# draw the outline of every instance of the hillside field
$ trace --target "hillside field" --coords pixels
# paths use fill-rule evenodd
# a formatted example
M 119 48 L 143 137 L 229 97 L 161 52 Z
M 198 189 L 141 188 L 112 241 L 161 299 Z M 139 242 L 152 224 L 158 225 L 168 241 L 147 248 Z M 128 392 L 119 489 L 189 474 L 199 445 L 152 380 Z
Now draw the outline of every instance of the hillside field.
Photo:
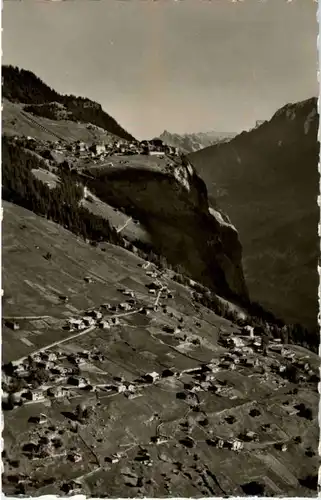
M 31 400 L 4 413 L 5 425 L 3 435 L 5 451 L 3 489 L 6 495 L 15 494 L 18 482 L 27 495 L 53 494 L 62 495 L 72 483 L 87 496 L 130 497 L 184 496 L 188 497 L 238 495 L 259 491 L 268 496 L 316 496 L 307 477 L 317 472 L 318 412 L 317 385 L 304 380 L 295 384 L 282 377 L 273 367 L 283 365 L 283 357 L 270 347 L 267 357 L 259 353 L 246 355 L 249 361 L 228 368 L 226 361 L 234 350 L 222 344 L 220 338 L 241 339 L 241 331 L 237 326 L 192 301 L 190 289 L 174 282 L 141 259 L 121 248 L 106 243 L 103 251 L 87 244 L 59 226 L 20 207 L 4 201 L 3 242 L 3 321 L 2 342 L 3 362 L 13 361 L 42 349 L 57 357 L 59 366 L 71 367 L 69 359 L 96 351 L 98 357 L 79 363 L 80 374 L 87 382 L 86 389 L 53 379 L 40 387 L 43 392 L 39 400 Z M 118 317 L 119 322 L 107 329 L 93 327 L 78 333 L 63 330 L 68 318 L 83 316 L 88 308 L 99 310 L 105 319 Z M 317 372 L 320 358 L 304 349 L 285 345 Z M 42 443 L 53 442 L 52 454 L 31 457 L 26 445 L 38 441 Z M 157 299 L 146 288 L 153 280 L 148 273 L 152 270 L 169 292 Z M 254 432 L 258 438 L 245 440 L 243 448 L 236 452 L 223 443 L 233 442 L 250 431 Z M 132 291 L 134 306 L 130 313 L 117 313 L 119 304 L 125 301 L 124 290 Z M 79 402 L 85 402 L 91 411 L 85 423 L 78 422 L 74 416 Z M 51 397 L 47 395 L 48 386 L 67 390 L 64 397 Z M 161 374 L 168 369 L 168 374 L 149 382 L 142 377 L 148 373 Z M 34 424 L 31 419 L 40 414 L 47 416 L 44 424 Z M 21 328 L 13 331 L 5 322 L 12 317 Z M 105 303 L 115 307 L 116 313 L 107 312 Z M 144 315 L 140 311 L 149 307 L 150 314 Z M 309 407 L 308 418 L 301 410 Z M 204 364 L 212 367 L 206 372 Z

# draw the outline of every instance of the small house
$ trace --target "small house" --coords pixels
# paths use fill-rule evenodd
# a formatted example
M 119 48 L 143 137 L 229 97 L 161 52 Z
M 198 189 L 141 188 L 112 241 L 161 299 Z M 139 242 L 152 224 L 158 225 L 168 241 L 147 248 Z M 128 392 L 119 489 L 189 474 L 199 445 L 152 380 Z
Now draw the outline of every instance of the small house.
M 21 329 L 20 328 L 19 324 L 15 321 L 12 321 L 10 320 L 5 322 L 5 326 L 6 326 L 11 329 L 16 331 L 17 330 Z
M 93 317 L 98 320 L 100 320 L 102 317 L 103 316 L 101 312 L 97 310 L 94 310 L 89 314 Z
M 44 394 L 42 390 L 36 391 L 37 390 L 33 391 L 32 392 L 32 401 L 40 401 L 44 399 Z
M 87 383 L 87 382 L 84 378 L 76 376 L 70 376 L 67 380 L 67 384 L 72 385 L 79 388 L 83 388 L 86 387 Z
M 255 337 L 254 336 L 254 327 L 250 326 L 251 325 L 247 325 L 243 327 L 242 332 L 244 335 L 248 335 L 251 338 Z
M 76 152 L 82 153 L 87 151 L 87 146 L 84 142 L 80 141 L 77 141 L 75 145 L 75 148 Z
M 68 459 L 73 462 L 76 463 L 81 461 L 82 459 L 82 457 L 80 453 L 74 452 L 69 454 L 68 455 Z
M 63 398 L 65 394 L 65 390 L 61 387 L 51 387 L 47 389 L 47 394 L 49 397 L 62 398 Z
M 83 316 L 83 323 L 87 326 L 91 326 L 95 324 L 95 319 L 89 316 L 85 316 L 84 318 Z
M 93 144 L 89 149 L 94 155 L 99 156 L 105 153 L 106 153 L 106 146 L 103 144 Z
M 99 324 L 99 328 L 104 329 L 110 329 L 110 325 L 108 321 L 101 321 Z
M 151 150 L 147 153 L 151 156 L 155 156 L 163 158 L 164 157 L 164 153 L 163 151 Z
M 143 377 L 146 382 L 153 383 L 159 379 L 160 377 L 158 373 L 156 372 L 152 372 L 144 375 L 144 377 Z
M 243 449 L 244 445 L 244 443 L 240 440 L 237 439 L 233 440 L 232 446 L 232 450 L 235 451 L 239 451 Z
M 125 302 L 124 303 L 120 303 L 119 306 L 119 308 L 125 311 L 129 311 L 133 308 L 132 307 L 129 303 Z

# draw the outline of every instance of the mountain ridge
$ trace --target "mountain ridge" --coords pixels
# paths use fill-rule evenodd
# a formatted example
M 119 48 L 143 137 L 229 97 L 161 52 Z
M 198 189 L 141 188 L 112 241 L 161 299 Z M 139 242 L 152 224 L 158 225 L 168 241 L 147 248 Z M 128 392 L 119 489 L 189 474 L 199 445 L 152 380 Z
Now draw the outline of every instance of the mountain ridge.
M 221 142 L 225 142 L 233 138 L 237 134 L 233 133 L 222 133 L 214 131 L 194 133 L 177 134 L 164 130 L 164 132 L 158 137 L 162 140 L 169 145 L 179 148 L 182 152 L 186 153 L 190 153 Z
M 12 102 L 17 102 L 25 104 L 29 106 L 29 110 L 41 112 L 40 105 L 57 102 L 64 106 L 69 114 L 69 118 L 77 121 L 91 123 L 100 127 L 117 136 L 126 140 L 134 140 L 134 137 L 123 129 L 116 121 L 116 120 L 105 112 L 100 104 L 87 98 L 70 95 L 61 95 L 47 85 L 31 71 L 12 66 L 2 65 L 2 97 L 7 99 Z
M 317 139 L 318 127 L 317 98 L 311 98 L 301 102 L 285 105 L 274 114 L 270 120 L 265 122 L 255 129 L 239 134 L 228 143 L 216 145 L 190 155 L 190 160 L 207 185 L 210 199 L 214 199 L 231 218 L 238 229 L 243 247 L 243 260 L 245 268 L 245 274 L 251 297 L 260 302 L 278 315 L 292 321 L 304 321 L 308 324 L 316 324 L 317 310 L 317 231 L 319 214 L 317 209 L 319 144 Z M 281 306 L 286 295 L 289 307 Z

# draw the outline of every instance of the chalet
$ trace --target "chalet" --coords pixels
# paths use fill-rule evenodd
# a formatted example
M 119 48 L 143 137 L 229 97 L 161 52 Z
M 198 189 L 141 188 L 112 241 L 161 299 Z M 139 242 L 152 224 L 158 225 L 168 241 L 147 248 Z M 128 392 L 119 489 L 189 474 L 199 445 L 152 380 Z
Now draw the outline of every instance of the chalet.
M 70 376 L 67 380 L 67 384 L 70 385 L 72 385 L 76 387 L 82 388 L 86 387 L 87 383 L 87 381 L 82 377 L 74 376 Z
M 236 347 L 244 347 L 245 345 L 245 341 L 241 338 L 237 336 L 232 336 L 232 341 Z
M 99 328 L 104 329 L 110 329 L 110 325 L 108 321 L 101 321 L 99 324 Z
M 163 151 L 159 151 L 149 150 L 148 154 L 151 156 L 157 156 L 162 158 L 164 157 L 164 153 Z
M 244 444 L 241 440 L 235 439 L 234 441 L 233 439 L 232 446 L 232 450 L 235 451 L 239 451 L 243 449 L 244 445 Z
M 105 460 L 106 461 L 110 463 L 118 463 L 121 457 L 122 457 L 120 453 L 119 454 L 118 452 L 114 454 L 109 457 L 106 457 Z
M 179 329 L 178 333 L 175 328 L 167 325 L 166 324 L 163 328 L 163 331 L 166 333 L 170 334 L 179 333 L 180 331 Z
M 224 447 L 224 440 L 220 439 L 219 439 L 217 443 L 217 447 L 221 449 Z
M 6 326 L 11 329 L 14 330 L 19 330 L 20 328 L 19 324 L 17 322 L 13 321 L 9 321 L 11 320 L 5 322 L 5 326 Z
M 243 327 L 242 332 L 245 335 L 251 336 L 249 337 L 252 338 L 254 337 L 254 327 L 250 326 L 251 325 L 247 325 Z
M 75 452 L 68 454 L 68 459 L 73 462 L 76 463 L 82 460 L 82 456 L 78 453 Z
M 143 377 L 146 382 L 153 383 L 159 379 L 160 377 L 158 373 L 156 372 L 152 372 L 144 375 Z
M 47 389 L 47 396 L 52 397 L 58 398 L 62 398 L 64 394 L 62 388 L 60 387 L 51 387 Z
M 42 357 L 41 357 L 40 353 L 36 353 L 32 356 L 32 360 L 36 363 L 40 363 L 42 361 Z
M 132 307 L 129 303 L 125 302 L 124 303 L 120 303 L 119 306 L 119 308 L 125 311 L 129 311 L 133 308 Z
M 87 150 L 88 148 L 85 142 L 81 141 L 77 141 L 75 147 L 76 145 L 76 150 L 81 151 L 79 152 L 83 152 Z
M 71 318 L 70 320 L 69 318 L 68 324 L 70 328 L 70 329 L 74 329 L 79 330 L 83 328 L 84 327 L 84 323 L 81 319 L 77 319 Z
M 29 423 L 30 422 L 42 425 L 46 423 L 47 423 L 48 420 L 46 415 L 42 413 L 39 414 L 41 415 L 35 417 L 31 416 L 29 419 Z
M 31 400 L 34 401 L 40 401 L 44 399 L 44 395 L 43 390 L 33 390 L 35 391 L 30 391 L 31 393 Z
M 89 316 L 85 316 L 84 318 L 83 316 L 83 323 L 87 326 L 91 326 L 95 324 L 95 319 Z
M 141 315 L 142 314 L 147 316 L 150 315 L 151 311 L 144 307 L 145 308 L 143 308 L 139 311 Z
M 259 440 L 258 437 L 257 433 L 256 433 L 253 431 L 248 431 L 246 432 L 244 437 L 249 441 L 253 441 L 257 442 Z
M 87 315 L 92 317 L 98 320 L 102 318 L 102 313 L 100 311 L 96 310 L 90 310 L 92 311 L 87 311 Z
M 152 283 L 151 283 L 145 286 L 150 290 L 154 290 L 157 291 L 163 288 L 163 286 L 161 284 L 154 282 Z

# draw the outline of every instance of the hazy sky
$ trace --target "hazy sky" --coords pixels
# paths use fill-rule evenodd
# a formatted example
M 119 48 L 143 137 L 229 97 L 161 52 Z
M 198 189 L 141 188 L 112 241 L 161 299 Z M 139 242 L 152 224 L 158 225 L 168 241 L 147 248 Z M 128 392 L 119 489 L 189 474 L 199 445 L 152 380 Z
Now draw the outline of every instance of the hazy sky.
M 252 126 L 256 119 L 267 119 L 280 107 L 286 103 L 305 99 L 318 94 L 317 72 L 317 5 L 314 0 L 243 0 L 235 3 L 229 0 L 71 0 L 63 2 L 43 0 L 9 0 L 4 2 L 2 46 L 4 64 L 11 64 L 31 70 L 57 91 L 85 96 L 95 100 L 125 128 L 138 138 L 149 138 L 160 133 L 165 129 L 177 133 L 214 130 L 237 132 Z

